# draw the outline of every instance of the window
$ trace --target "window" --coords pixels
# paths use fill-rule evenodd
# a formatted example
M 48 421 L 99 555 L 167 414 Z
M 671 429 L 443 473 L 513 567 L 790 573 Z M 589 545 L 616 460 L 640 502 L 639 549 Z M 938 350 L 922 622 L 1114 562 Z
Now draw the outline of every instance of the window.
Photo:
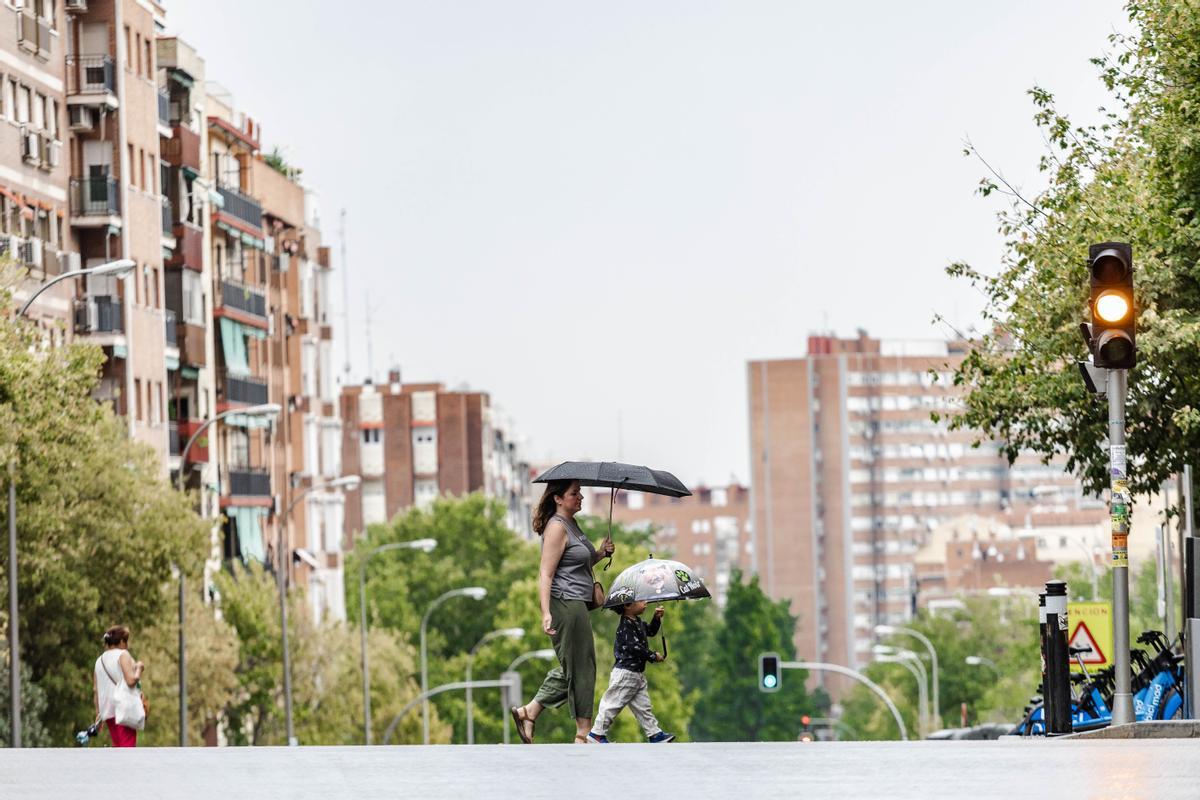
M 28 123 L 30 120 L 30 113 L 32 102 L 32 95 L 31 91 L 28 87 L 21 85 L 19 89 L 17 97 L 17 121 L 20 123 Z
M 206 325 L 206 318 L 204 305 L 203 284 L 202 276 L 194 271 L 186 269 L 182 271 L 182 310 L 183 322 L 196 325 Z
M 142 45 L 142 39 L 140 33 L 135 33 L 136 50 L 135 54 L 136 62 L 136 73 L 143 76 Z
M 364 429 L 362 432 L 362 440 L 364 444 L 380 443 L 380 429 Z
M 229 439 L 230 467 L 244 469 L 249 466 L 249 434 L 245 429 L 227 427 L 225 428 L 229 433 Z
M 134 381 L 135 389 L 136 413 L 136 420 L 141 421 L 143 420 L 143 396 L 141 383 L 141 379 L 135 377 Z
M 46 128 L 52 139 L 59 139 L 59 105 L 57 100 L 49 101 L 48 108 L 48 115 Z
M 132 49 L 133 41 L 130 27 L 127 24 L 124 29 L 126 42 L 125 41 L 126 60 L 125 65 L 126 69 L 132 69 Z
M 16 106 L 16 93 L 17 85 L 15 79 L 9 78 L 4 83 L 3 108 L 3 115 L 11 119 L 15 118 Z
M 145 74 L 147 78 L 152 77 L 153 73 L 153 62 L 152 57 L 151 42 L 149 38 L 144 41 L 145 57 Z

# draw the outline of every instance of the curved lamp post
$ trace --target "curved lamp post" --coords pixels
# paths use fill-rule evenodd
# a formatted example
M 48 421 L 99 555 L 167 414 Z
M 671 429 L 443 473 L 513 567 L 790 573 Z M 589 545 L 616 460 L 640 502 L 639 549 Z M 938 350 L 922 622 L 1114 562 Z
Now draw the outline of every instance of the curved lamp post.
M 357 475 L 350 475 L 315 484 L 297 493 L 287 507 L 278 525 L 276 555 L 278 563 L 277 570 L 277 580 L 279 593 L 282 640 L 286 738 L 289 746 L 298 745 L 294 735 L 291 666 L 288 627 L 287 593 L 289 562 L 284 553 L 287 527 L 291 512 L 299 501 L 314 490 L 343 488 L 351 491 L 358 488 L 362 479 Z
M 360 563 L 359 589 L 360 599 L 360 616 L 361 660 L 363 679 L 364 713 L 364 740 L 367 745 L 371 745 L 371 707 L 370 692 L 365 585 L 367 564 L 372 556 L 384 552 L 402 549 L 416 549 L 428 553 L 436 548 L 438 542 L 430 537 L 411 541 L 387 543 L 371 550 L 364 555 Z
M 919 640 L 928 651 L 931 657 L 933 718 L 940 726 L 940 673 L 937 654 L 932 642 L 923 634 L 913 629 L 905 627 L 888 625 L 875 625 L 874 632 L 878 635 L 906 635 Z
M 918 708 L 919 728 L 925 728 L 922 736 L 928 733 L 929 708 L 928 685 L 928 675 L 918 655 L 912 651 L 883 645 L 875 645 L 872 650 L 878 661 L 884 663 L 898 663 L 906 667 L 916 680 L 918 689 Z
M 21 691 L 19 645 L 19 619 L 17 573 L 17 549 L 15 477 L 10 470 L 8 485 L 8 555 L 9 627 L 8 634 L 10 675 L 10 747 L 22 747 L 21 712 Z M 17 316 L 23 317 L 37 297 L 51 287 L 68 279 L 96 275 L 126 276 L 136 267 L 135 262 L 128 259 L 121 259 L 92 267 L 62 274 L 45 283 L 18 309 Z
M 179 627 L 178 658 L 180 746 L 187 746 L 187 708 L 185 622 L 185 578 L 182 568 L 179 572 L 178 603 L 178 619 Z M 275 418 L 281 411 L 281 405 L 268 403 L 221 412 L 202 423 L 187 441 L 180 454 L 180 467 L 177 478 L 177 489 L 182 492 L 184 488 L 184 472 L 187 456 L 191 448 L 203 432 L 216 422 L 234 414 Z
M 427 609 L 422 618 L 420 629 L 421 687 L 423 696 L 428 690 L 426 633 L 428 621 L 433 611 L 444 602 L 455 597 L 469 597 L 475 600 L 481 600 L 488 594 L 484 587 L 466 587 L 448 591 L 436 598 Z M 428 697 L 422 701 L 423 709 L 423 744 L 429 744 L 429 706 Z
M 524 653 L 517 657 L 507 668 L 506 673 L 515 671 L 517 667 L 531 659 L 553 660 L 558 657 L 553 649 L 547 648 Z M 503 744 L 509 744 L 509 725 L 510 715 L 505 710 L 502 692 L 501 715 L 504 721 L 503 734 Z
M 467 659 L 465 679 L 468 684 L 466 691 L 467 737 L 467 744 L 474 744 L 473 717 L 473 699 L 471 683 L 472 675 L 473 661 L 477 651 L 490 641 L 497 638 L 521 639 L 524 635 L 525 629 L 518 627 L 494 630 L 484 635 L 469 651 Z

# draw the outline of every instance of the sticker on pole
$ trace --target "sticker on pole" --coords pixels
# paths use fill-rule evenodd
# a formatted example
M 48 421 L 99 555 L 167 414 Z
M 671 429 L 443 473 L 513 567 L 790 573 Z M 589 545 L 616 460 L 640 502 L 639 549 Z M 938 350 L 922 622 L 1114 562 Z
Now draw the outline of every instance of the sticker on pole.
M 1090 670 L 1108 666 L 1113 651 L 1112 640 L 1112 621 L 1110 604 L 1101 602 L 1081 602 L 1068 604 L 1069 630 L 1069 646 L 1073 648 L 1084 648 L 1088 651 L 1080 654 L 1078 659 L 1072 655 L 1070 662 L 1072 670 L 1081 671 L 1079 660 Z

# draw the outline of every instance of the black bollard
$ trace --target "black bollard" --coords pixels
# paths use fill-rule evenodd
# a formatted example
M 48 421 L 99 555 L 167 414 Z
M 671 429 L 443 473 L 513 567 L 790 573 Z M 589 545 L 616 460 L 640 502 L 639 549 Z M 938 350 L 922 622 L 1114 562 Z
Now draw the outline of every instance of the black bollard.
M 1046 640 L 1047 632 L 1046 595 L 1043 591 L 1038 597 L 1039 638 L 1040 656 L 1040 683 L 1039 690 L 1043 698 L 1043 710 L 1049 707 L 1046 677 L 1047 673 Z
M 1046 583 L 1046 610 L 1045 659 L 1046 663 L 1045 690 L 1045 714 L 1047 735 L 1060 735 L 1072 732 L 1070 675 L 1068 627 L 1067 584 L 1060 580 L 1051 580 Z

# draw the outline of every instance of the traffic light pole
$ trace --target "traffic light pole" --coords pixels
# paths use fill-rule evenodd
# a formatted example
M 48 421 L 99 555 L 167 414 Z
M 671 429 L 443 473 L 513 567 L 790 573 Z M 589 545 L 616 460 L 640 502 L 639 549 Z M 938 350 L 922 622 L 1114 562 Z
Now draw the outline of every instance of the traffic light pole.
M 816 662 L 790 661 L 782 661 L 779 665 L 781 669 L 796 669 L 812 671 L 827 671 L 849 677 L 863 684 L 880 698 L 890 711 L 897 725 L 901 740 L 907 740 L 908 736 L 906 726 L 895 704 L 882 688 L 861 673 L 840 665 Z
M 1112 711 L 1112 725 L 1134 723 L 1134 713 L 1131 689 L 1129 613 L 1128 544 L 1131 514 L 1131 496 L 1128 488 L 1125 437 L 1125 410 L 1127 391 L 1127 369 L 1109 369 L 1107 392 L 1109 412 L 1110 517 L 1111 524 L 1113 616 L 1115 683 Z

